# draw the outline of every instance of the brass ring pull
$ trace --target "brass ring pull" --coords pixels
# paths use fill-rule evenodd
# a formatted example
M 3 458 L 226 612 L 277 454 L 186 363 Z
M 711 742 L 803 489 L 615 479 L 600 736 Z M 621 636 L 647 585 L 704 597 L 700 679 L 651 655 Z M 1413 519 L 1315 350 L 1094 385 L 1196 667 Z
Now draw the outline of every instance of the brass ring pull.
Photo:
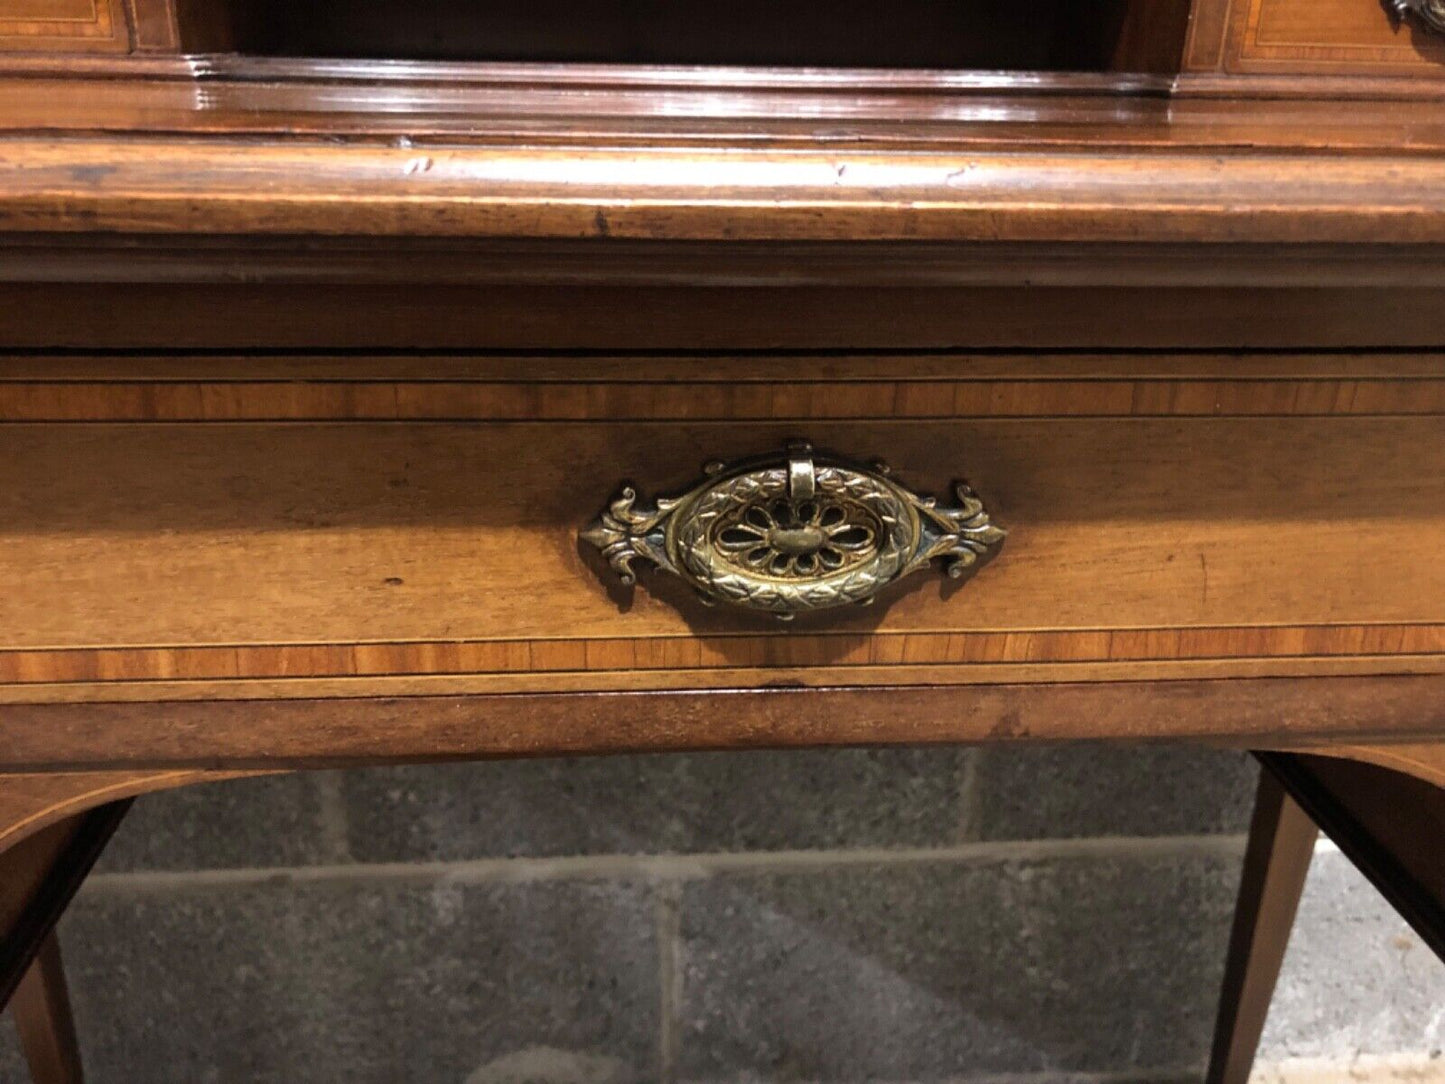
M 1425 24 L 1437 31 L 1445 32 L 1445 0 L 1391 0 L 1395 13 L 1401 17 L 1415 15 Z
M 705 601 L 725 603 L 788 618 L 802 612 L 871 602 L 883 587 L 940 559 L 947 574 L 954 578 L 996 551 L 1006 532 L 993 523 L 975 493 L 961 482 L 954 487 L 959 507 L 940 506 L 934 498 L 920 497 L 891 479 L 882 463 L 870 469 L 816 453 L 809 444 L 794 443 L 783 454 L 730 464 L 708 464 L 704 478 L 680 497 L 660 499 L 650 508 L 627 486 L 580 536 L 599 549 L 627 585 L 635 582 L 634 560 L 643 559 L 689 583 Z

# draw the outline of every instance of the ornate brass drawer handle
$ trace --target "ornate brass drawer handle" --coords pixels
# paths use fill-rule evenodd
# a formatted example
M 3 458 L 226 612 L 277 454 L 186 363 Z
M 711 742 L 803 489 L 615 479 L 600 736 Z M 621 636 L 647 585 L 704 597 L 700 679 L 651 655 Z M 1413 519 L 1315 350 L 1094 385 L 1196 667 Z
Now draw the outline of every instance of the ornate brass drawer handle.
M 1006 532 L 992 522 L 978 497 L 963 483 L 956 484 L 957 508 L 917 495 L 890 479 L 886 465 L 867 468 L 815 453 L 809 444 L 790 444 L 785 453 L 731 464 L 713 463 L 704 468 L 705 478 L 681 496 L 661 499 L 648 508 L 628 486 L 580 536 L 601 551 L 625 584 L 635 583 L 634 560 L 643 559 L 689 583 L 705 601 L 726 603 L 787 618 L 803 612 L 871 602 L 882 587 L 940 559 L 947 575 L 955 577 L 994 553 Z
M 1395 11 L 1401 17 L 1412 15 L 1418 16 L 1421 21 L 1437 31 L 1445 32 L 1445 0 L 1390 0 Z

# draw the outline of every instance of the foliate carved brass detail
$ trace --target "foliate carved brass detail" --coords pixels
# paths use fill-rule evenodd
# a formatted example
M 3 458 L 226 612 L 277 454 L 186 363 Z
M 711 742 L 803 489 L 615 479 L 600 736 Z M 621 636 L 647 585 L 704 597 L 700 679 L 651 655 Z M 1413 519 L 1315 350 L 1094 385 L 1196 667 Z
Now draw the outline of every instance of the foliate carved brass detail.
M 1414 15 L 1435 30 L 1445 32 L 1445 0 L 1391 0 L 1395 12 L 1402 17 Z
M 808 444 L 793 444 L 783 454 L 729 465 L 714 463 L 704 468 L 706 477 L 685 494 L 647 506 L 627 487 L 580 536 L 601 551 L 626 585 L 636 582 L 635 561 L 642 559 L 687 581 L 708 603 L 721 602 L 789 618 L 798 613 L 872 601 L 882 587 L 939 560 L 946 574 L 955 578 L 995 552 L 1006 532 L 992 522 L 978 497 L 963 483 L 955 485 L 956 508 L 916 495 L 888 477 L 886 465 L 867 468 L 816 454 Z

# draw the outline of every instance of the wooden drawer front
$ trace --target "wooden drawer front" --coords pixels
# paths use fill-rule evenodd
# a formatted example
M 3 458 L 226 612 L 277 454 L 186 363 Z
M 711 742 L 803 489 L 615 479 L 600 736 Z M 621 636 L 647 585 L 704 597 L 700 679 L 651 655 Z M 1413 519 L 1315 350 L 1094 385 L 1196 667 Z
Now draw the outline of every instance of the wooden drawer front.
M 834 685 L 1421 671 L 1445 669 L 1445 364 L 1439 356 L 928 357 L 9 359 L 0 370 L 0 694 L 9 701 L 700 687 L 792 682 Z M 627 592 L 576 535 L 627 477 L 652 497 L 685 487 L 705 460 L 772 451 L 796 436 L 859 458 L 887 457 L 899 481 L 931 494 L 966 476 L 1010 533 L 1001 555 L 964 586 L 917 574 L 875 607 L 804 616 L 788 626 L 760 616 L 703 607 L 656 575 Z
M 1445 77 L 1445 34 L 1430 29 L 1415 19 L 1393 20 L 1382 0 L 1225 0 L 1200 6 L 1186 64 L 1193 68 L 1216 68 L 1238 73 L 1303 73 L 1416 76 L 1430 78 Z M 1206 40 L 1224 34 L 1223 48 Z M 1213 9 L 1225 8 L 1224 19 Z
M 125 52 L 130 49 L 129 32 L 121 0 L 0 0 L 0 51 Z

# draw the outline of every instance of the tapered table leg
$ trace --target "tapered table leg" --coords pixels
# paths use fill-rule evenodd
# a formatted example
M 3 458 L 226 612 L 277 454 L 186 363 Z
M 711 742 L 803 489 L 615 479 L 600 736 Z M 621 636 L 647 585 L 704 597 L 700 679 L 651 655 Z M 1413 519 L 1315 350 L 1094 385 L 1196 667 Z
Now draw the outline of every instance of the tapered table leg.
M 46 937 L 11 999 L 11 1006 L 22 1050 L 28 1064 L 33 1084 L 82 1084 L 83 1072 L 58 943 L 53 932 Z
M 40 1084 L 80 1082 L 81 1069 L 60 958 L 52 929 L 95 861 L 136 794 L 171 787 L 259 773 L 252 772 L 158 771 L 119 770 L 84 773 L 0 773 L 0 1010 L 11 1005 L 34 1080 Z
M 128 800 L 113 803 L 52 823 L 0 852 L 0 1006 L 10 1003 L 34 1084 L 80 1084 L 82 1072 L 54 927 L 130 804 Z
M 1262 764 L 1385 897 L 1438 956 L 1445 960 L 1445 787 L 1430 779 L 1343 757 L 1287 753 L 1259 753 Z
M 47 826 L 0 853 L 0 1007 L 4 1007 L 131 804 L 126 800 L 107 804 Z
M 1268 770 L 1261 772 L 1228 954 L 1219 1011 L 1206 1084 L 1244 1084 L 1248 1079 L 1287 946 L 1318 832 L 1314 823 L 1292 799 Z

